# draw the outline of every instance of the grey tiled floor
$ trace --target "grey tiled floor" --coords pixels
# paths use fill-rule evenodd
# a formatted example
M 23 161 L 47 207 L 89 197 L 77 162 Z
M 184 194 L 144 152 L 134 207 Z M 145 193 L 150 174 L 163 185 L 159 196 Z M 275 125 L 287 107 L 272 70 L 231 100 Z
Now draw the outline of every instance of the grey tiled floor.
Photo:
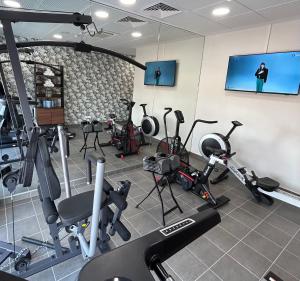
M 225 194 L 231 199 L 230 203 L 219 209 L 223 221 L 216 227 L 175 255 L 166 262 L 166 267 L 175 280 L 188 281 L 250 281 L 263 280 L 263 277 L 270 269 L 285 281 L 293 281 L 300 280 L 300 210 L 279 202 L 270 207 L 256 204 L 246 189 L 231 176 L 229 179 L 211 188 L 216 195 Z M 134 208 L 137 203 L 150 189 L 153 185 L 151 175 L 139 168 L 127 171 L 123 171 L 107 176 L 108 181 L 115 186 L 119 180 L 128 179 L 133 183 L 128 198 L 128 207 L 124 213 L 122 220 L 131 232 L 133 240 L 161 227 L 161 217 L 159 201 L 155 193 L 139 208 Z M 16 238 L 20 239 L 24 235 L 47 239 L 48 235 L 48 230 L 41 214 L 42 210 L 36 197 L 31 197 L 15 203 L 16 221 Z M 62 281 L 74 281 L 85 261 L 79 256 L 29 278 L 29 280 Z M 175 183 L 173 189 L 175 195 L 185 214 L 174 211 L 167 218 L 167 224 L 198 212 L 195 209 L 204 203 L 193 194 L 184 191 Z M 11 240 L 11 214 L 9 205 L 5 208 L 0 209 L 0 240 Z M 84 192 L 92 187 L 85 184 L 85 179 L 71 182 L 73 194 Z M 124 244 L 119 237 L 113 237 L 111 242 L 112 247 Z M 170 195 L 166 189 L 163 196 L 167 206 L 171 207 Z M 39 259 L 48 254 L 44 249 L 35 254 L 35 259 Z M 204 164 L 200 162 L 195 160 L 195 165 L 200 169 Z M 71 170 L 77 168 L 76 159 L 74 163 L 70 165 Z M 18 239 L 17 244 L 26 246 Z M 107 158 L 108 166 L 111 159 Z

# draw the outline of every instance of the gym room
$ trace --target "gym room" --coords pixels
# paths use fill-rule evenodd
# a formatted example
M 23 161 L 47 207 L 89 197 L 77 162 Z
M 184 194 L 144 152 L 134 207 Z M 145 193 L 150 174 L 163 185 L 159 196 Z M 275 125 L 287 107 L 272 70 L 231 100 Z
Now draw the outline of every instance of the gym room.
M 300 98 L 300 0 L 4 0 L 0 0 L 0 281 L 244 281 L 300 281 Z

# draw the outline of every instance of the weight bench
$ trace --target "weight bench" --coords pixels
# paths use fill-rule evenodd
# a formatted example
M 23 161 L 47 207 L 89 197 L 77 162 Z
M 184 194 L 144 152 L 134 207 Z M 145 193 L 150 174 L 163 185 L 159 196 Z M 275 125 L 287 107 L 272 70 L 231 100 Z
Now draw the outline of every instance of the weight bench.
M 130 181 L 123 181 L 117 191 L 104 179 L 104 166 L 105 160 L 101 158 L 97 158 L 93 155 L 87 154 L 87 179 L 88 183 L 92 183 L 92 164 L 96 164 L 96 175 L 95 190 L 81 193 L 64 199 L 56 206 L 55 201 L 61 197 L 61 188 L 60 183 L 52 165 L 45 135 L 38 138 L 37 149 L 45 166 L 44 177 L 40 179 L 40 184 L 38 188 L 38 192 L 45 220 L 49 227 L 52 243 L 41 241 L 23 236 L 22 240 L 35 245 L 42 246 L 55 250 L 55 252 L 52 256 L 31 264 L 29 259 L 23 258 L 19 261 L 16 270 L 20 272 L 20 276 L 25 277 L 32 275 L 80 254 L 85 258 L 91 257 L 95 254 L 96 246 L 102 251 L 109 249 L 107 242 L 110 238 L 107 232 L 107 227 L 110 225 L 109 235 L 113 235 L 117 232 L 125 242 L 131 238 L 129 230 L 122 223 L 120 219 L 122 212 L 126 209 L 127 205 L 126 199 L 130 188 Z M 68 239 L 69 247 L 62 247 L 59 234 L 64 227 L 70 235 Z M 85 240 L 84 232 L 90 223 L 91 228 L 90 241 Z M 111 209 L 110 204 L 115 204 L 116 209 Z

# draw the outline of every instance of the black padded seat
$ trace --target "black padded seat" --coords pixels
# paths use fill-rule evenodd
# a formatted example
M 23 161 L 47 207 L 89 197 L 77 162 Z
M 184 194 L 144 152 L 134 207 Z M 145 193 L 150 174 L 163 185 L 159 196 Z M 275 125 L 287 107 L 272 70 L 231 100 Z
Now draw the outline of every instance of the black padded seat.
M 258 178 L 257 181 L 257 186 L 268 192 L 270 192 L 274 191 L 280 186 L 279 182 L 276 181 L 268 177 L 263 177 L 265 178 Z
M 68 226 L 74 224 L 91 216 L 92 215 L 93 201 L 94 191 L 90 191 L 82 193 L 73 196 L 72 197 L 65 199 L 59 203 L 57 209 L 62 222 L 65 226 Z

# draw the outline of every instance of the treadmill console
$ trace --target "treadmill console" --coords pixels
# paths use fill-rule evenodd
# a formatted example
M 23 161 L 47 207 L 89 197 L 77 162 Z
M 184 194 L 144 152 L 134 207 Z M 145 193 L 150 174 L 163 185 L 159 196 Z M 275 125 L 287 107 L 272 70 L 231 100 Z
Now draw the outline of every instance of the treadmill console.
M 168 236 L 178 231 L 183 229 L 188 226 L 196 222 L 193 219 L 189 218 L 186 219 L 182 220 L 160 230 L 160 231 L 163 235 L 167 237 Z

